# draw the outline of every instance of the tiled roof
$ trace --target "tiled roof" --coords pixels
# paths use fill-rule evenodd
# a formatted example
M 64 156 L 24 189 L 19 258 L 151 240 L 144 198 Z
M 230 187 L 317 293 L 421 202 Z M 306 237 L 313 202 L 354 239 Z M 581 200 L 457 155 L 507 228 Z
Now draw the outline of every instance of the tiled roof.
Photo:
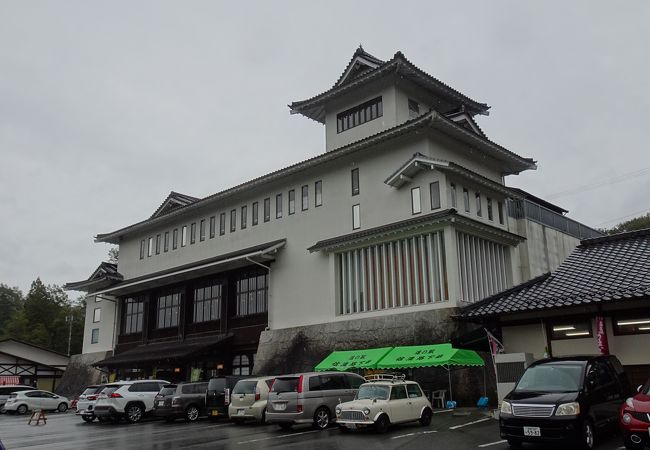
M 435 92 L 444 98 L 465 106 L 466 110 L 472 114 L 486 114 L 490 107 L 486 104 L 475 101 L 425 72 L 407 59 L 402 52 L 398 51 L 390 60 L 385 62 L 374 69 L 370 69 L 350 81 L 339 85 L 341 79 L 329 90 L 305 100 L 293 102 L 289 107 L 292 113 L 299 113 L 318 121 L 324 124 L 324 112 L 321 107 L 323 103 L 338 96 L 358 88 L 362 85 L 372 82 L 392 73 L 397 73 L 410 79 L 424 88 Z M 350 63 L 356 58 L 356 52 Z M 344 76 L 349 67 L 349 63 L 344 74 Z
M 542 310 L 597 303 L 619 302 L 628 300 L 650 298 L 650 229 L 643 230 L 583 240 L 555 272 L 541 276 L 464 308 L 459 317 L 466 320 L 498 316 L 520 312 Z
M 399 188 L 406 184 L 419 172 L 426 169 L 446 171 L 456 174 L 502 193 L 512 198 L 522 198 L 520 190 L 511 188 L 486 177 L 462 166 L 446 160 L 431 158 L 417 151 L 415 154 L 387 178 L 384 183 L 394 187 Z M 406 177 L 401 177 L 401 175 L 406 175 Z
M 361 45 L 360 45 L 353 55 L 350 61 L 336 82 L 333 87 L 335 87 L 347 82 L 351 79 L 359 76 L 372 68 L 385 63 L 385 61 L 379 59 L 365 51 Z M 351 67 L 357 62 L 366 67 L 367 69 L 358 73 L 353 77 L 349 77 L 353 68 Z M 368 65 L 369 62 L 372 65 Z
M 319 241 L 307 249 L 311 252 L 320 251 L 333 251 L 339 248 L 351 245 L 358 245 L 365 242 L 384 238 L 385 236 L 412 231 L 418 229 L 432 225 L 453 221 L 457 224 L 462 226 L 477 227 L 496 236 L 500 239 L 515 245 L 526 238 L 518 235 L 458 214 L 456 210 L 452 208 L 418 216 L 404 220 L 383 225 Z
M 172 190 L 170 193 L 162 203 L 150 217 L 153 218 L 166 214 L 177 208 L 182 207 L 195 202 L 199 200 L 199 198 L 194 197 L 176 192 Z
M 70 290 L 89 291 L 115 283 L 122 281 L 123 277 L 117 270 L 117 264 L 106 262 L 101 262 L 97 269 L 92 273 L 88 279 L 81 281 L 67 283 L 62 287 L 66 290 Z
M 139 363 L 157 361 L 167 361 L 182 358 L 187 358 L 196 353 L 222 345 L 227 341 L 232 338 L 232 334 L 222 334 L 205 338 L 191 339 L 180 341 L 146 344 L 141 345 L 100 361 L 93 363 L 94 367 L 113 367 L 125 365 L 133 365 Z

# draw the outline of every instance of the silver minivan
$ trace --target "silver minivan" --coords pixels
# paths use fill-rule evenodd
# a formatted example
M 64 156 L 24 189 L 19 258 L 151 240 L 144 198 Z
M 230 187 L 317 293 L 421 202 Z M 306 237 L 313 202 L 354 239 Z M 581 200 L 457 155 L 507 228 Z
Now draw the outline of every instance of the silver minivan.
M 341 402 L 346 402 L 353 399 L 360 385 L 364 383 L 365 379 L 359 375 L 347 372 L 310 372 L 277 377 L 268 396 L 266 418 L 267 422 L 278 424 L 282 430 L 288 430 L 295 424 L 311 424 L 318 429 L 325 429 L 335 416 L 335 408 Z

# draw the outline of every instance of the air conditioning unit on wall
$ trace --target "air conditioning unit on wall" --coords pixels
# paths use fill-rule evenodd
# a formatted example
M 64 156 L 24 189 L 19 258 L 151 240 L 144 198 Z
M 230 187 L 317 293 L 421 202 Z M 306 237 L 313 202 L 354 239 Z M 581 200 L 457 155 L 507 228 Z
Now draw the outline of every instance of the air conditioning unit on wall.
M 534 359 L 532 353 L 505 353 L 495 355 L 495 359 L 497 376 L 497 393 L 499 405 L 503 399 L 515 386 L 528 366 L 533 363 Z

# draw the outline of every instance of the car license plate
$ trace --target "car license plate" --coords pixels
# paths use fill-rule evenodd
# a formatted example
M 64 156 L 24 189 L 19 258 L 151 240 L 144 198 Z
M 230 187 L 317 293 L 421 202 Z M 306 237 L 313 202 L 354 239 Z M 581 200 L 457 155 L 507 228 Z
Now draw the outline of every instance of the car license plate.
M 274 405 L 274 409 L 277 411 L 282 411 L 286 410 L 286 403 L 275 403 Z
M 245 410 L 243 409 L 238 409 L 237 411 L 237 415 L 243 415 L 245 414 Z
M 211 412 L 211 416 L 218 416 L 218 411 L 216 410 L 212 410 Z
M 164 401 L 158 401 L 158 406 L 164 406 Z
M 539 427 L 524 427 L 524 436 L 528 436 L 539 437 L 541 436 L 541 431 Z

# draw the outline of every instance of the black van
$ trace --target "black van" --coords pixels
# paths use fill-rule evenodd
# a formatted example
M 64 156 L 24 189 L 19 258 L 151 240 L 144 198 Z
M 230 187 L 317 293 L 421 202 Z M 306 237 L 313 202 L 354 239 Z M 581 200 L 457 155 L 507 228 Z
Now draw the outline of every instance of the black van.
M 247 377 L 239 376 L 225 376 L 227 377 L 211 378 L 208 383 L 205 402 L 206 411 L 209 418 L 212 419 L 223 416 L 223 417 L 228 418 L 228 408 L 230 401 L 230 395 L 236 383 L 241 379 Z
M 579 448 L 590 449 L 594 447 L 594 436 L 598 430 L 617 423 L 619 406 L 631 393 L 631 386 L 618 359 L 613 356 L 576 356 L 544 359 L 536 362 L 527 368 L 513 391 L 507 395 L 501 405 L 499 422 L 501 437 L 507 440 L 511 447 L 520 447 L 522 442 L 575 443 Z

